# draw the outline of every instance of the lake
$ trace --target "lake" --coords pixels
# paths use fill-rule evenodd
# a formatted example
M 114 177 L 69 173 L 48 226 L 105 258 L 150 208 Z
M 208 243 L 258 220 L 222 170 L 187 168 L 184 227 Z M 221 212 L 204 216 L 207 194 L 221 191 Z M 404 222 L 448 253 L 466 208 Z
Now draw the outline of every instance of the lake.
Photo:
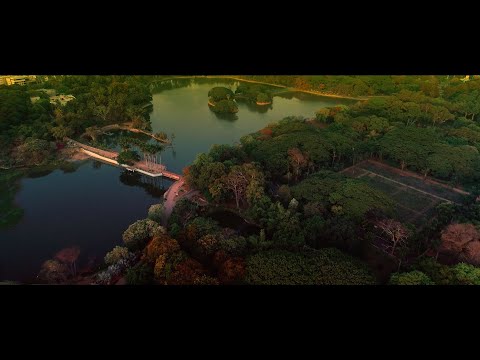
M 26 177 L 21 180 L 21 187 L 16 196 L 16 203 L 25 210 L 22 220 L 10 229 L 0 230 L 0 280 L 9 280 L 29 282 L 35 278 L 43 262 L 51 258 L 61 249 L 72 246 L 79 246 L 81 251 L 79 267 L 94 259 L 98 262 L 116 245 L 122 245 L 122 233 L 132 222 L 146 217 L 149 206 L 162 201 L 163 191 L 172 183 L 167 180 L 145 178 L 127 174 L 121 169 L 91 160 L 81 162 L 74 172 L 65 172 L 58 169 L 42 176 Z M 352 100 L 321 97 L 309 94 L 295 93 L 274 97 L 272 106 L 263 107 L 239 102 L 239 112 L 232 116 L 218 116 L 210 110 L 207 104 L 209 90 L 215 86 L 225 86 L 235 89 L 239 82 L 226 80 L 187 80 L 167 82 L 154 89 L 151 119 L 153 132 L 164 131 L 169 135 L 174 134 L 174 147 L 166 150 L 162 155 L 162 161 L 170 171 L 180 173 L 184 167 L 193 161 L 198 153 L 208 151 L 213 144 L 234 144 L 244 135 L 258 130 L 269 123 L 291 115 L 310 117 L 320 108 L 340 104 L 351 104 Z

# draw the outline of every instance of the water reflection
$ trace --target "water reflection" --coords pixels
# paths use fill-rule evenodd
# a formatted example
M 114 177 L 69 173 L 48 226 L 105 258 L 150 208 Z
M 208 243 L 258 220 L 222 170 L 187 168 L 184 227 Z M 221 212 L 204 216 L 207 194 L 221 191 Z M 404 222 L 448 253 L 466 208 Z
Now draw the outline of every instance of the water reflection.
M 135 186 L 143 188 L 145 192 L 155 198 L 161 198 L 172 182 L 162 177 L 152 177 L 140 174 L 141 173 L 131 172 L 126 170 L 121 173 L 119 178 L 122 183 L 128 186 Z
M 103 163 L 99 161 L 93 160 L 92 163 L 92 168 L 96 170 L 100 169 Z
M 238 118 L 237 114 L 233 113 L 217 113 L 212 111 L 212 113 L 214 113 L 216 117 L 217 118 L 221 120 L 231 121 L 232 122 L 238 120 Z
M 78 161 L 73 162 L 71 161 L 61 163 L 60 165 L 49 165 L 37 167 L 29 169 L 26 175 L 27 178 L 35 179 L 36 178 L 41 178 L 49 175 L 57 169 L 61 170 L 64 174 L 70 173 L 74 173 L 83 163 Z
M 236 99 L 237 103 L 243 107 L 246 107 L 249 111 L 254 112 L 260 113 L 262 114 L 268 112 L 269 110 L 273 110 L 273 101 L 271 104 L 267 105 L 258 105 L 249 101 L 245 99 Z
M 187 87 L 188 88 L 193 88 L 199 85 L 207 84 L 211 84 L 216 80 L 211 78 L 204 78 L 199 77 L 195 78 L 185 78 L 175 79 L 159 80 L 153 83 L 150 87 L 152 94 L 157 94 L 162 92 L 168 90 L 178 89 Z M 240 83 L 239 81 L 231 79 L 223 79 L 218 79 L 222 84 L 220 85 L 230 88 L 233 92 L 237 88 Z

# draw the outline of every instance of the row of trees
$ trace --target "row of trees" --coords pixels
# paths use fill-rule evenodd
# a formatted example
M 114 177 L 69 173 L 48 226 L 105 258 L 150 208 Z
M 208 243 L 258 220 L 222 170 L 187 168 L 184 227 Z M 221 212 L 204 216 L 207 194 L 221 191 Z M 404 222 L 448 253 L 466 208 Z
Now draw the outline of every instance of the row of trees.
M 302 90 L 317 91 L 332 94 L 350 96 L 392 95 L 403 90 L 421 92 L 428 96 L 435 97 L 441 96 L 442 91 L 446 96 L 454 93 L 463 92 L 467 89 L 472 89 L 471 81 L 465 84 L 460 81 L 461 76 L 434 76 L 430 75 L 422 76 L 381 76 L 377 75 L 371 76 L 362 75 L 352 76 L 336 76 L 338 75 L 310 76 L 306 75 L 302 76 L 268 75 L 269 76 L 256 75 L 251 76 L 242 76 L 242 78 L 290 87 L 294 87 Z

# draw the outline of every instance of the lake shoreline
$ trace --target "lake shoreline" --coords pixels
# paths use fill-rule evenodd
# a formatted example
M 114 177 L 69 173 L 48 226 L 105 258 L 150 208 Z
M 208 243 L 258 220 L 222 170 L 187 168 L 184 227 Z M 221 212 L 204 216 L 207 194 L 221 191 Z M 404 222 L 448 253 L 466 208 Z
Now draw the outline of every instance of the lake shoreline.
M 322 97 L 345 99 L 361 101 L 365 101 L 376 96 L 357 97 L 342 95 L 324 93 L 316 91 L 310 90 L 304 90 L 296 88 L 288 88 L 287 86 L 276 84 L 264 82 L 253 80 L 245 79 L 233 76 L 225 76 L 219 75 L 217 76 L 205 75 L 203 76 L 177 76 L 157 81 L 160 82 L 167 81 L 177 79 L 193 79 L 197 78 L 216 79 L 228 79 L 245 82 L 251 83 L 262 84 L 285 89 L 289 89 L 281 93 L 282 94 L 290 93 L 295 92 L 301 92 L 310 94 Z M 278 94 L 272 94 L 274 96 Z

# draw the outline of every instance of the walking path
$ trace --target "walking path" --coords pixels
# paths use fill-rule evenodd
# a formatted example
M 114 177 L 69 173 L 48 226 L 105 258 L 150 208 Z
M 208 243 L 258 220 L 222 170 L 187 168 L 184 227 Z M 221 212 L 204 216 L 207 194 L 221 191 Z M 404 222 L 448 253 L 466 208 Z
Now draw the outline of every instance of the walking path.
M 69 138 L 64 139 L 82 149 L 83 152 L 89 156 L 103 161 L 116 166 L 120 166 L 132 171 L 136 171 L 148 176 L 155 177 L 163 176 L 176 181 L 180 180 L 182 176 L 178 174 L 168 171 L 164 165 L 155 163 L 147 163 L 144 161 L 140 161 L 136 162 L 132 165 L 127 165 L 118 163 L 117 158 L 119 154 L 116 152 L 103 150 L 83 144 Z

